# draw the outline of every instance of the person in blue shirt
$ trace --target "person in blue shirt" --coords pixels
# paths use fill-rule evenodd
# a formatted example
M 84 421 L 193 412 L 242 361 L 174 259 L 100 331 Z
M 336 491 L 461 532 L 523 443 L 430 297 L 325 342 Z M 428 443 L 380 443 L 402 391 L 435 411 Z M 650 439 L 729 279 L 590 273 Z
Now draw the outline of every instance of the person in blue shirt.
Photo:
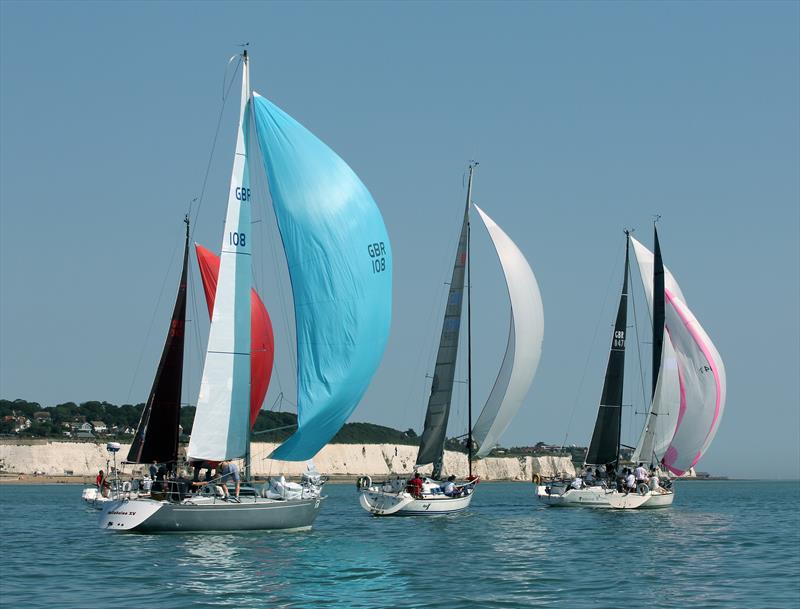
M 235 484 L 235 495 L 233 498 L 234 501 L 239 502 L 240 485 L 240 472 L 237 464 L 231 461 L 223 461 L 218 464 L 217 468 L 220 478 L 220 484 L 225 500 L 229 500 L 230 496 L 227 486 L 228 480 L 233 480 Z

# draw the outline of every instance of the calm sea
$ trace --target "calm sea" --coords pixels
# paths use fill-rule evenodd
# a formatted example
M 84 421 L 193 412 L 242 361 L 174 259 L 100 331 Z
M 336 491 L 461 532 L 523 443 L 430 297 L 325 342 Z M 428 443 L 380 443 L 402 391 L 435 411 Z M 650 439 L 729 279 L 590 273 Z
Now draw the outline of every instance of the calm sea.
M 265 608 L 489 608 L 553 607 L 576 608 L 800 608 L 800 482 L 707 481 L 678 483 L 678 494 L 671 510 L 625 512 L 543 507 L 536 505 L 531 484 L 480 484 L 469 513 L 425 518 L 372 518 L 359 508 L 354 485 L 328 485 L 328 498 L 312 532 L 298 533 L 119 535 L 97 529 L 97 513 L 81 506 L 81 486 L 0 486 L 0 603 L 3 607 L 180 609 L 208 607 Z

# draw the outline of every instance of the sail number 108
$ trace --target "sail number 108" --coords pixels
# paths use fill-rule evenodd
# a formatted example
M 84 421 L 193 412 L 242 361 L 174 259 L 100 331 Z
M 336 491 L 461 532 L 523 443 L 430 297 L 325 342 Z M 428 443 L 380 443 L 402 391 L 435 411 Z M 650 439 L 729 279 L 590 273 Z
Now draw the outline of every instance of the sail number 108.
M 229 245 L 245 247 L 246 243 L 246 237 L 245 233 L 233 232 L 229 232 Z
M 384 272 L 386 269 L 386 251 L 384 242 L 380 242 L 370 243 L 367 248 L 371 261 L 373 274 Z

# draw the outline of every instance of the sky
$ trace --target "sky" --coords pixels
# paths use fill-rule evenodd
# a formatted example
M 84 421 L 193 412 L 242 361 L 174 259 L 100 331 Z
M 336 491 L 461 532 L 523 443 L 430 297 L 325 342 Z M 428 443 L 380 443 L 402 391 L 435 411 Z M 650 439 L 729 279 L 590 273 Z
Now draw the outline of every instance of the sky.
M 478 159 L 473 198 L 524 252 L 538 279 L 544 303 L 545 331 L 542 358 L 531 391 L 501 443 L 510 446 L 552 443 L 587 444 L 594 424 L 621 280 L 626 227 L 651 248 L 653 215 L 658 214 L 663 258 L 725 361 L 728 383 L 727 405 L 718 435 L 697 469 L 739 477 L 800 477 L 800 5 L 793 2 L 268 3 L 6 2 L 0 3 L 0 397 L 54 404 L 70 401 L 142 402 L 146 399 L 162 346 L 178 280 L 183 216 L 195 198 L 193 240 L 218 250 L 235 139 L 236 94 L 223 103 L 229 58 L 249 42 L 252 87 L 290 113 L 342 156 L 370 189 L 384 217 L 394 254 L 393 320 L 385 357 L 352 419 L 420 431 L 463 209 L 467 162 Z M 508 331 L 509 305 L 501 270 L 485 230 L 477 222 L 473 231 L 473 397 L 478 407 L 486 399 L 501 363 Z M 265 406 L 292 409 L 295 379 L 291 296 L 272 214 L 265 202 L 253 212 L 262 245 L 253 276 L 274 320 L 277 365 Z M 636 360 L 650 361 L 646 310 L 638 310 L 640 350 L 629 339 L 623 440 L 634 444 L 643 421 L 642 380 Z M 195 403 L 208 323 L 194 267 L 184 401 Z M 449 434 L 460 435 L 467 428 L 464 383 L 458 383 Z

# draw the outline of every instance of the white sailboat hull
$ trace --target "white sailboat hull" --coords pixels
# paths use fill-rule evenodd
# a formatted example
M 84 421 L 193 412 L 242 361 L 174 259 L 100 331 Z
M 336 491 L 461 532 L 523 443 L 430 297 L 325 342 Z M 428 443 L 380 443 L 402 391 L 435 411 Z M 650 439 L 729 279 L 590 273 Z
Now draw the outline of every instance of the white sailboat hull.
M 674 491 L 666 491 L 662 493 L 654 491 L 651 491 L 650 498 L 647 503 L 641 507 L 649 509 L 668 507 L 672 505 L 675 496 Z
M 95 487 L 88 487 L 83 489 L 81 498 L 83 502 L 93 509 L 102 510 L 104 506 L 118 500 L 120 494 L 127 499 L 135 499 L 144 496 L 149 496 L 149 492 L 140 493 L 137 491 L 123 491 L 121 492 L 113 491 L 106 497 Z
M 360 493 L 359 501 L 362 508 L 376 516 L 387 516 L 392 515 L 403 516 L 448 514 L 465 510 L 470 504 L 472 497 L 472 493 L 461 497 L 448 497 L 444 495 L 425 497 L 418 499 L 406 492 L 395 493 L 376 490 L 365 490 Z
M 196 532 L 262 530 L 297 530 L 310 529 L 319 512 L 323 497 L 291 500 L 280 500 L 257 497 L 243 497 L 240 503 L 223 501 L 216 498 L 191 498 L 178 503 L 148 499 L 119 500 L 105 506 L 99 520 L 100 528 L 114 531 L 157 532 Z
M 635 493 L 621 493 L 614 489 L 609 489 L 599 486 L 586 487 L 581 489 L 571 489 L 566 491 L 543 485 L 537 485 L 536 496 L 539 501 L 547 505 L 565 507 L 585 507 L 605 509 L 630 509 L 667 507 L 671 505 L 674 498 L 674 492 L 668 491 L 663 493 L 659 491 L 650 491 L 642 495 Z

